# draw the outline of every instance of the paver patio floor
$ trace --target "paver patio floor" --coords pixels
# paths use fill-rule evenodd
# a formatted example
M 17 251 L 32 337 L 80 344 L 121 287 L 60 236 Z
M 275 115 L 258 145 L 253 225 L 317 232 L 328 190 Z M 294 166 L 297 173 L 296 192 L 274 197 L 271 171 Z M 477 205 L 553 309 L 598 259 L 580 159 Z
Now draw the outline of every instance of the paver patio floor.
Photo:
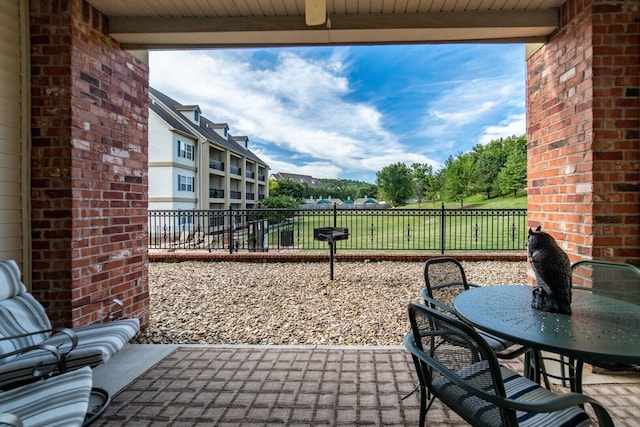
M 413 363 L 407 350 L 401 347 L 317 347 L 277 346 L 186 346 L 179 347 L 115 395 L 107 411 L 94 425 L 99 426 L 197 426 L 269 426 L 276 425 L 299 426 L 417 426 L 419 417 L 419 399 L 417 393 L 403 400 L 412 390 L 416 380 Z M 636 426 L 640 417 L 640 378 L 638 382 L 618 384 L 584 384 L 584 393 L 598 400 L 608 408 L 617 426 Z M 463 426 L 467 424 L 452 411 L 437 400 L 428 413 L 428 425 Z M 513 369 L 522 372 L 522 359 L 506 363 Z

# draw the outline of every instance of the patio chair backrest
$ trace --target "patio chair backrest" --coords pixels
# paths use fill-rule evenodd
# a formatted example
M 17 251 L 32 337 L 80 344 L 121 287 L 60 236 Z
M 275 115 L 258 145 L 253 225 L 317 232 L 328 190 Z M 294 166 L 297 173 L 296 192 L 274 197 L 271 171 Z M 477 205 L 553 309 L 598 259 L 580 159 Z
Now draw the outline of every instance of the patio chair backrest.
M 572 274 L 572 288 L 577 291 L 587 291 L 640 305 L 640 269 L 633 265 L 624 263 L 594 260 L 583 260 L 575 263 L 571 266 Z
M 15 260 L 0 262 L 0 352 L 4 354 L 39 343 L 51 336 L 51 324 L 42 305 L 27 291 L 25 286 L 21 281 L 19 268 Z M 0 364 L 9 362 L 11 358 L 0 359 Z M 24 335 L 38 331 L 48 331 L 30 335 Z M 1 339 L 7 337 L 15 337 L 21 335 L 25 336 L 9 339 Z
M 453 306 L 453 300 L 459 293 L 469 289 L 470 286 L 474 287 L 477 285 L 471 285 L 467 281 L 464 270 L 460 262 L 453 258 L 447 257 L 428 259 L 423 265 L 423 273 L 425 285 L 424 292 L 429 298 L 439 301 L 449 306 Z

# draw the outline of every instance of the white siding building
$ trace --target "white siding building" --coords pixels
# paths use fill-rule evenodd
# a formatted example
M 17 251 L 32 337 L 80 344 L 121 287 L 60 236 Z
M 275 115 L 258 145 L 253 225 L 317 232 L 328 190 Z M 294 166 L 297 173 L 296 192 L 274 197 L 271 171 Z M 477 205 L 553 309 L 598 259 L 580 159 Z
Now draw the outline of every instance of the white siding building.
M 268 196 L 268 184 L 269 166 L 248 149 L 248 136 L 231 136 L 227 123 L 215 123 L 202 116 L 198 105 L 183 105 L 150 87 L 149 118 L 149 211 L 170 210 L 192 211 L 197 210 L 254 208 L 258 201 Z M 177 220 L 179 224 L 166 224 L 164 220 L 152 228 L 169 227 L 173 230 L 191 231 L 194 216 L 186 212 Z M 218 225 L 212 223 L 208 225 L 211 232 Z M 162 231 L 149 229 L 151 233 L 158 233 Z

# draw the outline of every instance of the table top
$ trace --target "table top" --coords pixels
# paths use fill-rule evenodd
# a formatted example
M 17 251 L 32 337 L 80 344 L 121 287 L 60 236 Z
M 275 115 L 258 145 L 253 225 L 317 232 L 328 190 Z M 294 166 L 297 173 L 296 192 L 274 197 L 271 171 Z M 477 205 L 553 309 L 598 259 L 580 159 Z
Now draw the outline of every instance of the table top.
M 532 286 L 520 285 L 503 285 L 473 288 L 458 295 L 454 301 L 454 307 L 462 318 L 476 327 L 495 335 L 526 346 L 579 358 L 590 358 L 612 362 L 640 364 L 640 306 L 630 303 L 582 291 L 573 291 L 572 296 L 572 315 L 543 312 L 531 307 Z

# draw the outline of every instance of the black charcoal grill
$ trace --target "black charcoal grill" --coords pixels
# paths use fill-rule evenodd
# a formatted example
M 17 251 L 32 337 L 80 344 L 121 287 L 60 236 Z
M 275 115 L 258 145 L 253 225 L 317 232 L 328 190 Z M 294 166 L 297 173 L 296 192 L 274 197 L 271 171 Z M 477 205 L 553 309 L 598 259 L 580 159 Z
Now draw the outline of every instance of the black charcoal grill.
M 333 267 L 335 250 L 335 242 L 348 239 L 349 235 L 348 228 L 336 227 L 322 227 L 314 229 L 314 240 L 320 241 L 327 242 L 329 246 L 330 252 L 330 280 L 334 280 L 334 271 Z

